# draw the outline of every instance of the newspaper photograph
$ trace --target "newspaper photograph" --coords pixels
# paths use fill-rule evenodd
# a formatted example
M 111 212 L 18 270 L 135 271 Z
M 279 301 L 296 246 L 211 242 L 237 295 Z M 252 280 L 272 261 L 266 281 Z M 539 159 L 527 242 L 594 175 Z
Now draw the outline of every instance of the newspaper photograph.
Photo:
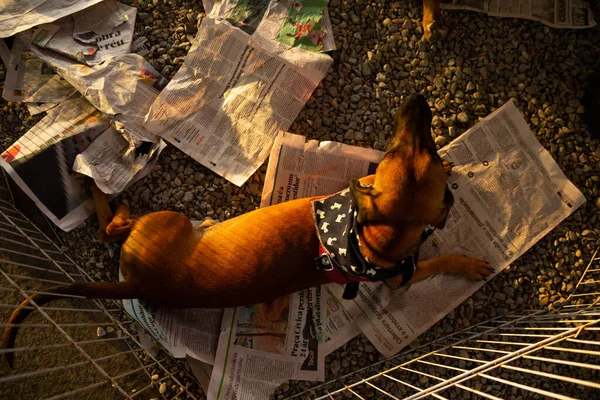
M 277 132 L 290 126 L 319 83 L 323 79 L 332 59 L 327 55 L 294 49 L 300 56 L 297 66 L 279 54 L 268 51 L 263 43 L 226 21 L 204 18 L 196 38 L 181 68 L 151 106 L 145 125 L 148 130 L 162 137 L 200 163 L 238 186 L 242 185 L 265 161 Z
M 8 37 L 31 28 L 35 26 L 52 22 L 57 20 L 65 16 L 76 13 L 102 1 L 103 0 L 3 0 L 0 4 L 0 38 Z
M 592 27 L 596 25 L 592 11 L 589 2 L 585 0 L 520 0 L 516 1 L 494 0 L 451 0 L 448 2 L 441 2 L 441 9 L 467 10 L 486 13 L 488 16 L 520 18 L 537 21 L 554 28 L 559 28 L 580 29 Z
M 537 140 L 514 104 L 510 101 L 440 151 L 441 156 L 455 165 L 448 182 L 456 200 L 444 229 L 435 231 L 432 237 L 421 246 L 420 260 L 427 260 L 443 254 L 462 254 L 485 259 L 494 267 L 497 275 L 585 202 L 584 196 L 565 176 L 551 156 Z M 459 275 L 437 275 L 406 288 L 392 290 L 382 283 L 362 283 L 356 300 L 342 302 L 344 307 L 351 313 L 360 329 L 385 357 L 393 356 L 470 296 L 485 283 L 472 281 Z M 338 298 L 342 298 L 343 286 L 337 285 L 330 288 Z

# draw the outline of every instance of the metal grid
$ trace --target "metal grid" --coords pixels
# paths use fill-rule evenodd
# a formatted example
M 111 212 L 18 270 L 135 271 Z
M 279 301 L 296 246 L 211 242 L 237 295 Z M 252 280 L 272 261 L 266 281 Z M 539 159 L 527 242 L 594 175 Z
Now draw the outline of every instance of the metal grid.
M 596 250 L 570 299 L 570 303 L 555 311 L 522 311 L 491 319 L 389 359 L 331 381 L 289 398 L 346 399 L 388 399 L 527 399 L 531 398 L 574 399 L 600 399 L 600 294 L 597 289 L 600 275 L 600 255 Z
M 120 303 L 109 301 L 91 301 L 72 296 L 68 299 L 60 300 L 43 307 L 32 304 L 36 311 L 21 326 L 15 349 L 15 367 L 12 371 L 4 360 L 0 360 L 0 399 L 56 399 L 71 398 L 100 399 L 199 398 L 201 393 L 197 387 L 185 387 L 182 382 L 196 381 L 182 365 L 161 351 L 155 358 L 137 341 L 133 323 L 122 311 Z M 0 330 L 7 326 L 5 322 L 14 308 L 31 294 L 41 292 L 46 288 L 74 281 L 91 280 L 91 277 L 13 206 L 13 201 L 5 180 L 0 175 Z M 99 338 L 96 332 L 99 326 L 111 333 Z M 161 384 L 166 392 L 160 393 Z

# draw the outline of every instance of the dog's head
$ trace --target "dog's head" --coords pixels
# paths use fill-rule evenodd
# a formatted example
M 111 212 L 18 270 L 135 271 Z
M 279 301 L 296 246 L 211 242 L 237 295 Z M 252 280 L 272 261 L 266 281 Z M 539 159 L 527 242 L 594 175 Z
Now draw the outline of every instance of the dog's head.
M 361 179 L 353 179 L 350 183 L 350 190 L 354 203 L 358 208 L 357 221 L 362 227 L 372 227 L 371 232 L 378 231 L 375 236 L 388 236 L 387 243 L 380 243 L 384 248 L 394 246 L 398 249 L 395 253 L 408 253 L 414 250 L 425 227 L 429 224 L 438 228 L 443 228 L 453 201 L 452 193 L 447 189 L 446 182 L 447 176 L 431 135 L 432 113 L 425 99 L 421 95 L 410 96 L 399 109 L 395 117 L 395 128 L 384 157 L 377 169 L 375 174 Z

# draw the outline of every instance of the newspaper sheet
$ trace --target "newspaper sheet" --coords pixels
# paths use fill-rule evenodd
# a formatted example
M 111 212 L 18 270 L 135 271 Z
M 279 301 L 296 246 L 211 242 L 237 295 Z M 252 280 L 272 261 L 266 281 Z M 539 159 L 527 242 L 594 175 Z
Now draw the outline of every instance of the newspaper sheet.
M 3 0 L 0 4 L 0 38 L 8 37 L 38 25 L 48 23 L 77 12 L 100 2 L 102 0 Z
M 160 344 L 175 358 L 189 357 L 211 365 L 215 363 L 215 355 L 217 351 L 217 344 L 219 337 L 219 330 L 224 310 L 200 309 L 180 309 L 158 308 L 135 299 L 123 300 L 125 311 L 133 318 Z
M 324 380 L 324 354 L 321 347 L 323 334 L 321 292 L 321 288 L 312 288 L 276 300 L 268 305 L 264 304 L 226 309 L 223 318 L 217 352 L 207 395 L 208 399 L 267 398 L 279 385 L 290 379 L 315 380 Z
M 99 189 L 106 194 L 118 194 L 131 184 L 134 178 L 147 164 L 154 155 L 155 151 L 160 149 L 165 145 L 162 140 L 157 143 L 152 143 L 149 149 L 144 148 L 136 149 L 135 143 L 128 140 L 111 126 L 97 138 L 81 153 L 76 156 L 73 166 L 73 171 L 93 178 Z
M 29 48 L 40 58 L 53 68 L 78 91 L 83 94 L 90 103 L 99 110 L 108 115 L 117 123 L 118 128 L 123 127 L 123 131 L 130 135 L 136 143 L 144 141 L 157 142 L 159 138 L 142 126 L 144 119 L 151 105 L 167 82 L 142 56 L 135 54 L 128 54 L 111 57 L 103 63 L 91 67 L 77 62 L 54 52 L 35 46 Z
M 584 0 L 518 0 L 514 1 L 498 0 L 452 0 L 448 3 L 441 2 L 441 9 L 471 10 L 472 11 L 483 12 L 491 16 L 519 18 L 527 19 L 541 22 L 546 25 L 556 28 L 567 28 L 574 29 L 589 28 L 596 25 L 593 14 L 591 10 L 589 2 Z
M 499 273 L 585 202 L 584 196 L 565 176 L 548 152 L 542 147 L 513 103 L 509 102 L 440 151 L 440 156 L 456 164 L 448 182 L 456 200 L 444 230 L 438 230 L 420 249 L 420 260 L 430 259 L 443 254 L 463 254 L 486 259 Z M 343 303 L 362 331 L 384 356 L 392 356 L 437 322 L 482 286 L 485 282 L 474 282 L 457 275 L 436 275 L 430 279 L 393 291 L 381 283 L 362 283 L 357 298 Z M 342 286 L 332 286 L 333 293 L 341 299 L 343 290 Z
M 72 167 L 78 154 L 83 152 L 101 135 L 111 128 L 110 120 L 78 94 L 49 111 L 45 117 L 1 155 L 0 164 L 20 187 L 36 204 L 45 215 L 61 229 L 68 231 L 79 225 L 94 212 L 94 203 L 85 183 L 83 175 L 74 174 Z M 147 174 L 164 146 L 160 144 L 153 154 L 152 160 L 136 173 L 128 183 L 133 183 Z
M 35 103 L 53 103 L 56 105 L 75 93 L 75 89 L 54 70 L 34 53 L 19 39 L 15 39 L 13 43 L 13 48 L 10 54 L 10 60 L 3 92 L 3 98 L 9 101 Z M 35 113 L 45 111 L 51 107 L 41 109 Z
M 20 33 L 17 36 L 24 41 L 55 52 L 87 65 L 97 64 L 112 56 L 126 54 L 130 52 L 132 46 L 137 8 L 119 4 L 114 0 L 106 0 L 75 14 L 70 15 L 52 23 L 36 27 Z M 39 29 L 43 26 L 47 29 Z
M 151 107 L 145 125 L 152 132 L 161 136 L 203 165 L 239 186 L 243 184 L 265 160 L 278 130 L 287 130 L 324 76 L 332 60 L 329 56 L 289 47 L 284 51 L 273 52 L 272 41 L 259 41 L 260 37 L 251 36 L 224 20 L 205 18 L 183 65 Z

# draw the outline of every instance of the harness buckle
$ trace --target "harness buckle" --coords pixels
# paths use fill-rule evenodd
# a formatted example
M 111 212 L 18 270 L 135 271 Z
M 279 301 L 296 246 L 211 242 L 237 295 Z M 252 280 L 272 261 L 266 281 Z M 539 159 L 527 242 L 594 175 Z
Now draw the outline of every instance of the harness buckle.
M 321 269 L 325 271 L 332 271 L 334 268 L 333 263 L 330 257 L 327 253 L 324 253 L 315 259 L 315 263 L 317 264 L 317 269 Z

